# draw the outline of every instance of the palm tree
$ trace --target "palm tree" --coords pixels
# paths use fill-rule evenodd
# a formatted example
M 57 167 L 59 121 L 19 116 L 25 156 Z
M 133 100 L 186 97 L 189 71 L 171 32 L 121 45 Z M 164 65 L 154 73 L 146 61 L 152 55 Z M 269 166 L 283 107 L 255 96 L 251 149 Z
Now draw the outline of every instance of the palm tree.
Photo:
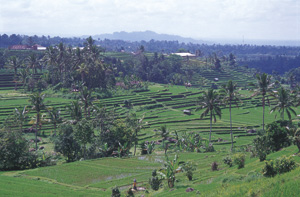
M 37 68 L 40 68 L 40 64 L 35 54 L 30 54 L 29 57 L 28 56 L 25 60 L 28 66 L 28 68 L 32 69 L 35 75 L 37 72 Z
M 72 100 L 71 105 L 67 106 L 67 111 L 69 111 L 71 117 L 76 123 L 82 119 L 82 112 L 81 107 L 78 101 L 73 101 Z
M 162 125 L 164 126 L 161 126 L 159 131 L 161 136 L 162 137 L 164 138 L 162 140 L 163 144 L 164 149 L 165 147 L 164 142 L 169 134 L 169 130 L 168 130 L 166 125 Z
M 36 130 L 35 135 L 36 149 L 37 151 L 37 140 L 38 124 L 41 131 L 40 117 L 40 113 L 42 109 L 45 109 L 44 98 L 45 98 L 45 94 L 40 94 L 38 91 L 37 93 L 32 93 L 34 94 L 30 95 L 29 103 L 30 102 L 32 106 L 32 109 L 36 111 Z
M 43 60 L 46 64 L 48 66 L 48 70 L 51 70 L 53 72 L 55 69 L 56 71 L 57 59 L 57 49 L 53 48 L 55 47 L 49 46 L 45 52 L 45 54 L 43 58 Z
M 27 107 L 26 105 L 23 109 L 22 107 L 20 108 L 15 108 L 14 113 L 13 111 L 13 115 L 15 123 L 17 123 L 20 127 L 20 128 L 21 133 L 23 129 L 23 125 L 25 121 L 26 121 L 28 117 L 27 112 L 28 114 Z
M 131 113 L 133 114 L 128 115 L 126 121 L 132 129 L 134 132 L 134 139 L 135 143 L 134 152 L 134 157 L 136 153 L 136 148 L 138 141 L 138 140 L 137 136 L 140 131 L 143 127 L 144 126 L 143 122 L 144 118 L 145 115 L 144 115 L 139 119 L 137 118 L 135 113 Z
M 90 117 L 90 110 L 88 110 L 90 104 L 91 106 L 92 102 L 92 92 L 89 90 L 88 89 L 86 86 L 83 86 L 80 91 L 80 95 L 81 101 L 84 105 L 84 108 L 85 118 Z M 87 114 L 87 109 L 88 111 L 88 117 Z
M 74 68 L 78 67 L 78 65 L 82 64 L 84 60 L 84 58 L 83 54 L 78 46 L 73 52 L 72 54 L 74 63 Z
M 277 111 L 279 112 L 282 119 L 283 121 L 284 119 L 284 113 L 287 113 L 289 120 L 291 120 L 291 113 L 295 115 L 295 116 L 297 115 L 293 107 L 295 107 L 293 100 L 294 102 L 294 100 L 290 94 L 285 88 L 281 87 L 282 88 L 279 88 L 277 93 L 273 94 L 273 95 L 276 99 L 277 100 L 277 104 L 274 106 L 272 108 L 270 112 L 271 113 L 275 111 Z M 276 118 L 276 115 L 275 116 Z
M 260 75 L 258 73 L 256 76 L 257 80 L 258 88 L 254 94 L 252 96 L 262 95 L 262 99 L 263 113 L 263 132 L 264 130 L 264 125 L 265 107 L 265 99 L 267 95 L 267 93 L 271 91 L 271 76 L 270 76 L 265 73 L 264 73 Z
M 202 119 L 209 114 L 210 118 L 210 129 L 209 140 L 209 144 L 211 141 L 212 123 L 213 118 L 215 123 L 216 121 L 216 117 L 217 115 L 220 119 L 221 118 L 221 114 L 220 101 L 219 94 L 212 89 L 210 89 L 206 91 L 208 92 L 203 92 L 203 96 L 199 98 L 199 103 L 200 107 L 196 108 L 196 111 L 201 109 L 205 109 L 200 116 L 200 119 Z
M 22 81 L 21 81 L 23 85 L 23 89 L 24 88 L 27 82 L 28 76 L 28 70 L 23 68 L 23 70 L 22 68 L 19 72 L 20 77 Z
M 54 126 L 54 134 L 56 137 L 56 132 L 57 124 L 62 122 L 62 118 L 60 116 L 60 110 L 56 109 L 58 108 L 52 107 L 48 107 L 50 108 L 47 108 L 48 113 L 50 117 L 50 121 Z
M 83 64 L 80 64 L 76 70 L 77 72 L 81 74 L 82 83 L 86 82 L 85 81 L 85 75 L 88 74 L 89 69 L 88 68 L 86 64 L 82 63 Z
M 16 77 L 17 73 L 17 69 L 21 66 L 21 62 L 18 57 L 14 56 L 11 56 L 8 60 L 8 66 L 9 68 L 14 70 L 14 74 Z
M 87 50 L 91 50 L 92 46 L 94 46 L 95 39 L 94 41 L 93 39 L 90 35 L 86 40 L 86 42 L 84 44 Z
M 238 94 L 235 90 L 237 85 L 232 82 L 232 80 L 229 80 L 227 84 L 223 86 L 223 90 L 222 91 L 224 94 L 223 102 L 226 104 L 229 104 L 230 121 L 231 137 L 231 152 L 233 148 L 233 139 L 232 124 L 231 107 L 233 101 L 238 107 L 237 99 L 239 101 Z
M 18 57 L 14 56 L 11 56 L 8 60 L 8 66 L 9 68 L 14 70 L 14 76 L 15 86 L 15 90 L 17 90 L 17 69 L 21 66 L 21 62 Z

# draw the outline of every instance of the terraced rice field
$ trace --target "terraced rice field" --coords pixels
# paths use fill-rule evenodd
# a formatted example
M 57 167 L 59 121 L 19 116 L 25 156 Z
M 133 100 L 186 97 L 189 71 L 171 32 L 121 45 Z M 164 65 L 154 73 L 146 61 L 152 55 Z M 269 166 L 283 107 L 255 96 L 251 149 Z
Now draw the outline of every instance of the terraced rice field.
M 138 187 L 144 187 L 152 193 L 145 191 L 135 192 L 135 196 L 221 196 L 281 196 L 276 193 L 286 196 L 297 196 L 300 191 L 299 167 L 293 171 L 285 174 L 279 175 L 273 178 L 267 178 L 263 177 L 261 171 L 265 162 L 259 162 L 259 158 L 252 158 L 246 152 L 246 159 L 245 168 L 238 169 L 237 166 L 229 167 L 223 163 L 222 159 L 226 156 L 231 155 L 228 151 L 221 150 L 213 153 L 179 153 L 179 161 L 192 162 L 196 165 L 196 171 L 193 172 L 193 181 L 188 181 L 184 173 L 180 172 L 176 174 L 177 181 L 173 189 L 168 188 L 165 180 L 163 183 L 163 187 L 156 191 L 151 190 L 147 180 L 151 177 L 152 169 L 161 169 L 165 160 L 163 155 L 158 153 L 151 155 L 131 157 L 122 159 L 118 158 L 106 158 L 84 161 L 80 161 L 72 163 L 23 171 L 11 172 L 0 172 L 0 181 L 1 185 L 0 190 L 0 195 L 43 196 L 100 196 L 110 196 L 112 187 L 116 185 L 120 188 L 123 196 L 131 186 L 133 179 L 137 179 Z M 297 151 L 295 146 L 292 146 L 275 153 L 268 155 L 268 159 L 275 159 L 283 155 L 290 156 Z M 218 171 L 211 171 L 211 162 L 218 162 Z M 194 188 L 193 192 L 187 193 L 186 189 L 190 187 Z M 293 158 L 299 165 L 300 157 L 297 156 Z M 173 158 L 175 154 L 169 153 L 169 158 Z
M 137 92 L 130 95 L 122 95 L 111 98 L 96 100 L 93 103 L 100 103 L 109 109 L 114 109 L 116 113 L 117 117 L 124 118 L 128 112 L 136 112 L 138 116 L 145 115 L 145 119 L 146 125 L 139 135 L 140 140 L 152 140 L 160 138 L 157 132 L 162 125 L 166 125 L 171 132 L 171 136 L 174 135 L 174 131 L 180 132 L 185 131 L 192 132 L 199 132 L 204 138 L 208 137 L 210 125 L 209 117 L 200 120 L 201 111 L 194 112 L 197 107 L 197 98 L 203 93 L 197 88 L 186 88 L 182 86 L 168 86 L 157 84 L 150 86 L 149 91 L 145 92 Z M 248 140 L 236 140 L 237 145 L 241 145 L 252 139 L 255 134 L 248 134 L 247 130 L 251 128 L 260 128 L 262 123 L 262 115 L 261 98 L 253 98 L 249 97 L 249 91 L 244 91 L 244 96 L 242 98 L 242 102 L 238 107 L 234 106 L 232 110 L 233 128 L 235 139 L 240 138 L 244 138 Z M 15 107 L 22 107 L 29 104 L 28 99 L 28 95 L 10 90 L 0 90 L 0 124 L 4 122 L 5 118 L 11 114 Z M 212 140 L 217 144 L 229 143 L 230 124 L 228 107 L 224 106 L 222 110 L 222 118 L 213 124 L 213 131 Z M 55 106 L 61 110 L 61 114 L 64 119 L 68 119 L 69 115 L 66 111 L 66 105 L 69 105 L 72 99 L 61 98 L 54 95 L 48 95 L 46 101 L 46 106 Z M 275 120 L 275 114 L 269 114 L 269 106 L 267 106 L 265 120 L 266 124 Z M 53 130 L 53 126 L 47 122 L 43 122 L 42 129 L 47 135 Z M 133 106 L 131 109 L 124 107 L 124 100 L 129 100 Z M 187 115 L 182 112 L 187 109 L 192 111 L 191 115 Z M 24 128 L 33 126 L 27 123 Z M 29 113 L 34 118 L 34 111 Z M 270 105 L 274 104 L 274 101 L 270 100 Z M 42 113 L 46 113 L 44 110 Z

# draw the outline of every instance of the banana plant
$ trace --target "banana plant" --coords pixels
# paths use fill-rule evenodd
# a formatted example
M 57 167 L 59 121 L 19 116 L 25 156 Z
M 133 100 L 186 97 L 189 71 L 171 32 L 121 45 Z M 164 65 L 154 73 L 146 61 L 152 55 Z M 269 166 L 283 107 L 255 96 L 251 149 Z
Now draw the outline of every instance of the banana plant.
M 119 142 L 118 153 L 119 157 L 126 155 L 130 154 L 129 153 L 129 151 L 131 147 L 130 145 L 132 143 L 130 142 L 131 143 L 125 142 L 123 146 L 119 141 L 118 144 Z
M 155 142 L 153 141 L 151 142 L 149 142 L 145 144 L 145 148 L 147 149 L 147 153 L 150 154 L 153 152 L 155 146 Z
M 165 168 L 158 172 L 164 179 L 167 179 L 168 184 L 169 188 L 173 188 L 176 179 L 175 175 L 176 173 L 181 171 L 180 162 L 178 160 L 179 157 L 178 154 L 176 154 L 173 160 L 169 160 L 168 156 L 166 154 L 166 161 Z

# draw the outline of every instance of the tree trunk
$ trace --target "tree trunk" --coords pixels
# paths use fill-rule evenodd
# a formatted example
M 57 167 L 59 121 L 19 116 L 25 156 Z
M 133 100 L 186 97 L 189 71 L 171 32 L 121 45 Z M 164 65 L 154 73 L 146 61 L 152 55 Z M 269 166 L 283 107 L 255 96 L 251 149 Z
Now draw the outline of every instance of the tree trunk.
M 231 109 L 231 98 L 230 101 L 229 106 L 230 118 L 230 122 L 231 136 L 231 152 L 233 149 L 233 138 L 232 125 Z
M 212 111 L 210 111 L 210 130 L 209 139 L 209 143 L 211 143 L 211 139 L 212 125 Z
M 56 136 L 56 123 L 54 123 L 54 136 Z
M 134 153 L 134 157 L 136 153 L 137 137 L 137 131 L 135 131 L 135 142 Z
M 39 116 L 39 112 L 37 112 L 37 117 L 36 128 L 35 137 L 36 149 L 37 152 L 37 140 L 38 126 L 40 121 L 39 118 L 40 120 Z
M 85 101 L 84 109 L 85 117 L 87 120 L 87 103 Z
M 17 89 L 17 75 L 15 70 L 14 80 L 15 84 L 15 92 Z
M 264 94 L 262 99 L 263 111 L 263 132 L 264 130 L 264 121 L 265 107 L 265 98 Z

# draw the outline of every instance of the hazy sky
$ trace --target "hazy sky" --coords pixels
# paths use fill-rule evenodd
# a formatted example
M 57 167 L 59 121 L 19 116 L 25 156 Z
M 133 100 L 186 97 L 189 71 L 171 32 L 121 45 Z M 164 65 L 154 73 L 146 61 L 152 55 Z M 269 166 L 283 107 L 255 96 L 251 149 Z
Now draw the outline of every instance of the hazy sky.
M 69 36 L 92 35 L 104 33 L 112 33 L 118 31 L 142 31 L 149 30 L 157 32 L 196 38 L 231 38 L 242 39 L 243 35 L 247 39 L 300 40 L 300 0 L 0 0 L 0 34 L 13 34 L 11 33 L 32 35 Z

